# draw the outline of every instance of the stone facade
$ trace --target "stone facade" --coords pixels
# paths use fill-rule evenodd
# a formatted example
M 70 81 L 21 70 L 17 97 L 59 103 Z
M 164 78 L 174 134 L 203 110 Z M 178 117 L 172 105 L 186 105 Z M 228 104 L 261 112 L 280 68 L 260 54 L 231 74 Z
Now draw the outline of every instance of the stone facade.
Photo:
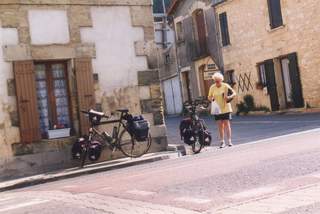
M 305 105 L 309 107 L 320 107 L 320 102 L 319 93 L 320 89 L 319 78 L 319 66 L 320 44 L 317 38 L 320 32 L 319 22 L 320 18 L 318 14 L 320 7 L 319 2 L 315 0 L 281 0 L 281 6 L 283 22 L 283 26 L 275 29 L 270 28 L 269 12 L 267 0 L 228 0 L 223 3 L 219 4 L 215 7 L 217 14 L 227 12 L 231 45 L 222 48 L 225 70 L 234 70 L 238 80 L 236 88 L 239 94 L 238 101 L 240 101 L 244 95 L 249 94 L 253 95 L 257 104 L 270 107 L 270 97 L 267 91 L 263 88 L 257 89 L 255 84 L 259 81 L 257 64 L 272 58 L 274 62 L 280 109 L 286 108 L 284 94 L 284 89 L 279 60 L 290 53 L 297 53 L 299 70 L 301 79 L 302 89 Z M 238 86 L 250 83 L 252 84 L 247 88 L 242 89 Z M 251 78 L 243 80 L 240 76 L 246 75 Z
M 64 166 L 70 166 L 74 164 L 70 159 L 70 146 L 74 138 L 50 141 L 46 140 L 38 143 L 28 144 L 20 143 L 19 123 L 17 109 L 12 65 L 14 61 L 27 60 L 41 61 L 48 60 L 63 60 L 67 62 L 74 131 L 75 136 L 79 134 L 79 112 L 76 93 L 73 59 L 85 57 L 92 58 L 95 85 L 94 85 L 97 107 L 104 111 L 109 113 L 120 107 L 127 107 L 135 114 L 142 114 L 152 122 L 152 134 L 154 141 L 152 151 L 166 150 L 166 131 L 163 119 L 162 101 L 159 78 L 157 57 L 153 50 L 155 46 L 153 41 L 154 37 L 152 7 L 150 0 L 14 0 L 5 0 L 0 2 L 0 43 L 2 49 L 0 56 L 0 110 L 0 179 L 36 173 Z M 58 38 L 53 36 L 52 41 L 46 41 L 38 45 L 33 32 L 39 33 L 36 27 L 31 27 L 31 11 L 40 11 L 43 15 L 48 11 L 55 11 L 66 14 L 68 35 L 63 38 L 67 43 L 55 42 Z M 111 156 L 107 150 L 103 157 L 108 160 Z M 113 154 L 113 157 L 119 157 L 119 154 Z M 108 26 L 100 25 L 107 22 Z

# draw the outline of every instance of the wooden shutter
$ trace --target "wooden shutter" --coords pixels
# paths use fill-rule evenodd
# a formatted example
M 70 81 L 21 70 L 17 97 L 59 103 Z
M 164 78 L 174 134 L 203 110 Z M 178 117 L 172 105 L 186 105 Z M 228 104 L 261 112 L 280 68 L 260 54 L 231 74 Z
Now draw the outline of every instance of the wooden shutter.
M 75 59 L 75 69 L 76 79 L 77 89 L 78 103 L 78 107 L 79 111 L 84 110 L 88 110 L 94 108 L 95 108 L 95 101 L 93 75 L 92 66 L 92 62 L 90 58 L 81 58 L 79 59 Z M 87 134 L 90 125 L 87 117 L 84 115 L 80 113 L 80 128 L 81 134 Z
M 196 20 L 198 35 L 199 43 L 199 47 L 200 53 L 199 51 L 200 56 L 201 56 L 207 53 L 206 34 L 206 28 L 205 23 L 204 14 L 203 10 L 200 10 L 196 12 Z
M 280 0 L 268 0 L 269 13 L 270 21 L 270 25 L 272 29 L 283 25 L 283 22 L 281 8 L 281 4 Z
M 214 9 L 211 8 L 204 11 L 207 25 L 207 30 L 208 34 L 207 39 L 207 44 L 208 50 L 211 56 L 214 60 L 215 62 L 218 66 L 221 72 L 222 70 L 223 72 L 223 65 L 222 54 L 220 48 L 219 39 L 217 33 L 217 29 L 216 18 L 215 14 L 216 14 Z
M 292 95 L 293 103 L 294 101 L 294 106 L 295 108 L 299 108 L 304 107 L 304 102 L 301 83 L 300 74 L 298 66 L 298 61 L 297 54 L 295 53 L 288 55 L 288 58 L 290 62 L 289 64 L 290 76 L 291 83 L 292 87 L 292 92 L 291 90 Z
M 226 12 L 219 14 L 220 26 L 222 41 L 222 45 L 225 46 L 229 45 L 230 43 L 229 33 L 228 24 L 227 16 Z
M 192 59 L 194 50 L 193 46 L 194 42 L 193 29 L 193 21 L 191 16 L 185 18 L 182 23 L 184 32 L 185 48 L 184 52 L 181 58 L 180 57 L 181 65 L 182 66 L 189 66 Z
M 21 137 L 21 141 L 26 143 L 30 143 L 41 139 L 39 119 L 39 115 L 37 101 L 36 87 L 34 71 L 33 61 L 20 61 L 18 62 L 14 62 L 13 66 L 14 70 L 16 90 L 17 100 L 17 106 L 19 114 L 20 131 Z
M 280 105 L 279 104 L 277 89 L 276 80 L 275 76 L 274 63 L 272 59 L 270 60 L 265 61 L 264 66 L 265 64 L 265 72 L 267 81 L 267 85 L 269 96 L 270 98 L 272 111 L 276 111 L 279 110 Z

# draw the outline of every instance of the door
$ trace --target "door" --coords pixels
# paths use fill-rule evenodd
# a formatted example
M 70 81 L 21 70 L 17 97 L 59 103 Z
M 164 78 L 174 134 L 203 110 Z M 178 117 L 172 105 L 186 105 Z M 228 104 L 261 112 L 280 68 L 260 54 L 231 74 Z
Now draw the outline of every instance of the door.
M 184 98 L 189 101 L 192 99 L 191 95 L 190 80 L 189 76 L 189 72 L 183 72 L 181 76 L 182 76 L 183 88 L 184 94 Z
M 182 96 L 180 86 L 179 78 L 177 77 L 170 79 L 163 82 L 164 94 L 166 106 L 166 110 L 167 114 L 171 115 L 176 114 L 180 114 L 182 111 Z
M 289 59 L 286 58 L 281 60 L 282 74 L 284 86 L 285 97 L 286 99 L 286 104 L 287 108 L 289 108 L 293 106 L 292 92 L 292 88 L 290 76 L 290 71 L 289 66 L 290 62 Z
M 279 103 L 277 89 L 276 80 L 275 75 L 274 64 L 273 60 L 268 60 L 264 62 L 265 68 L 265 72 L 267 84 L 268 93 L 270 97 L 270 99 L 272 111 L 276 111 L 279 110 L 280 105 Z

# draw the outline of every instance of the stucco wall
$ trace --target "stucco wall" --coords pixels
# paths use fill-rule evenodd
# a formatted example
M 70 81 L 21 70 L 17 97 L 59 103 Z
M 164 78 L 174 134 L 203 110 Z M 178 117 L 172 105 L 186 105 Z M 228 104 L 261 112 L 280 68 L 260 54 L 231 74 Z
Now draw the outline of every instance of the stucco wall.
M 319 96 L 320 86 L 319 72 L 320 54 L 320 44 L 318 39 L 320 31 L 320 27 L 319 23 L 320 19 L 319 13 L 320 7 L 318 0 L 307 0 L 303 1 L 297 0 L 281 0 L 284 26 L 277 29 L 271 30 L 269 24 L 269 18 L 267 0 L 231 0 L 217 6 L 217 13 L 227 12 L 228 18 L 231 45 L 223 48 L 223 54 L 225 66 L 225 70 L 229 70 L 234 69 L 237 76 L 244 73 L 251 74 L 251 82 L 254 88 L 247 91 L 239 91 L 240 95 L 250 94 L 254 95 L 256 102 L 262 105 L 270 106 L 269 96 L 267 96 L 260 90 L 255 90 L 255 84 L 258 79 L 256 67 L 257 63 L 291 53 L 297 52 L 303 90 L 303 94 L 306 102 L 313 107 L 320 107 L 320 100 Z
M 62 59 L 68 61 L 68 69 L 70 81 L 74 82 L 73 66 L 72 59 L 82 57 L 89 57 L 93 59 L 93 72 L 97 74 L 94 87 L 96 92 L 96 99 L 98 106 L 108 113 L 120 107 L 127 107 L 135 114 L 143 114 L 152 124 L 151 132 L 154 137 L 152 151 L 166 150 L 166 131 L 163 119 L 162 100 L 159 75 L 157 68 L 158 64 L 154 55 L 154 33 L 151 0 L 133 0 L 129 2 L 125 0 L 84 0 L 80 2 L 67 0 L 55 1 L 51 0 L 39 1 L 23 1 L 24 4 L 20 5 L 21 1 L 10 1 L 0 2 L 0 18 L 1 22 L 0 35 L 0 44 L 2 48 L 0 52 L 0 171 L 0 179 L 6 176 L 18 176 L 40 172 L 73 164 L 70 160 L 70 143 L 73 139 L 51 141 L 29 144 L 21 144 L 19 137 L 19 124 L 16 106 L 12 62 L 19 60 L 53 60 Z M 31 11 L 50 17 L 50 12 L 54 12 L 54 16 L 60 21 L 56 23 L 55 30 L 50 37 L 44 38 L 44 33 L 52 31 L 49 25 L 45 28 L 37 29 L 32 23 L 40 22 Z M 78 113 L 76 107 L 76 91 L 71 90 L 71 99 L 73 103 L 73 112 L 76 121 Z M 66 29 L 66 18 L 68 29 Z M 59 31 L 60 28 L 65 30 Z

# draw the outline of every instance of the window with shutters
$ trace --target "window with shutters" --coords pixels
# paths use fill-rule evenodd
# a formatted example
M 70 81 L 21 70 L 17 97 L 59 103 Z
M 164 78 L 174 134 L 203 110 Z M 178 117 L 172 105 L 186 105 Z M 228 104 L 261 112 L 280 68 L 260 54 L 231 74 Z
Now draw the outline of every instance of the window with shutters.
M 36 84 L 37 100 L 39 115 L 39 121 L 42 138 L 48 138 L 48 133 L 52 130 L 63 129 L 67 129 L 71 128 L 70 109 L 68 82 L 67 74 L 66 63 L 59 63 L 61 62 L 53 63 L 45 63 L 41 62 L 35 64 L 35 78 Z
M 266 0 L 268 1 L 269 15 L 270 21 L 270 25 L 271 29 L 277 28 L 283 25 L 283 21 L 281 7 L 281 0 Z
M 219 15 L 220 26 L 221 36 L 222 44 L 223 46 L 227 46 L 230 45 L 230 40 L 228 24 L 227 13 L 225 12 L 220 14 Z

